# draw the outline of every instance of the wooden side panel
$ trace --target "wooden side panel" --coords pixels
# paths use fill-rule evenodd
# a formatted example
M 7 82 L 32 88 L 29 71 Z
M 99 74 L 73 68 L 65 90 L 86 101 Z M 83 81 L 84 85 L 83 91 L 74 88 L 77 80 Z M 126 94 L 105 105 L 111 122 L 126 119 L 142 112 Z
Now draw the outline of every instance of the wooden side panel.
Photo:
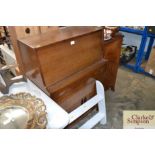
M 22 44 L 19 41 L 19 47 L 21 52 L 21 56 L 23 64 L 24 73 L 28 79 L 29 78 L 31 80 L 48 95 L 49 95 L 48 91 L 45 88 L 45 87 L 42 76 L 40 70 L 39 62 L 37 57 L 37 53 L 34 50 L 27 46 Z
M 104 77 L 105 75 L 104 79 L 103 84 L 105 88 L 105 90 L 109 89 L 110 87 L 113 91 L 115 89 L 115 85 L 117 73 L 118 68 L 119 64 L 121 48 L 122 42 L 122 38 L 123 38 L 121 34 L 117 34 L 114 38 L 108 41 L 105 41 L 103 45 L 103 55 L 104 59 L 106 59 L 109 61 L 105 64 L 105 68 L 104 73 L 105 71 Z
M 120 57 L 121 48 L 122 42 L 122 36 L 121 34 L 117 34 L 115 37 L 110 40 L 106 41 L 104 41 L 103 46 L 103 56 L 104 58 L 109 60 L 110 61 L 117 63 L 119 63 Z
M 58 43 L 51 46 L 49 46 L 39 49 L 38 54 L 42 72 L 46 86 L 49 86 L 81 70 L 85 68 L 102 59 L 101 38 L 102 34 L 100 30 L 98 32 L 87 35 L 80 37 L 79 37 Z

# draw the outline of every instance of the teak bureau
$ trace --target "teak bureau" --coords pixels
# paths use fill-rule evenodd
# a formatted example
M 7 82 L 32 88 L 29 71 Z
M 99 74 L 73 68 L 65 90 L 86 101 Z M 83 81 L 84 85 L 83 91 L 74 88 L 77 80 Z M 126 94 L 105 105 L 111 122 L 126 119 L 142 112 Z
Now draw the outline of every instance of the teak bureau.
M 119 55 L 120 49 L 116 50 L 117 54 L 115 54 L 118 60 L 113 61 L 108 62 L 108 54 L 105 52 L 109 50 L 109 43 L 104 43 L 103 38 L 103 27 L 64 27 L 66 28 L 59 29 L 52 32 L 48 32 L 43 34 L 39 34 L 28 38 L 20 39 L 18 42 L 20 48 L 23 68 L 25 76 L 31 80 L 48 95 L 64 108 L 66 111 L 70 112 L 83 103 L 95 94 L 95 80 L 99 80 L 108 88 L 114 89 L 115 82 L 117 70 L 119 59 L 118 59 Z M 110 85 L 104 83 L 108 81 L 106 75 L 111 76 L 106 70 L 107 66 L 109 66 L 109 63 L 114 66 L 114 75 L 112 74 Z M 121 43 L 121 38 L 115 44 L 116 49 Z M 111 53 L 115 50 L 111 51 Z

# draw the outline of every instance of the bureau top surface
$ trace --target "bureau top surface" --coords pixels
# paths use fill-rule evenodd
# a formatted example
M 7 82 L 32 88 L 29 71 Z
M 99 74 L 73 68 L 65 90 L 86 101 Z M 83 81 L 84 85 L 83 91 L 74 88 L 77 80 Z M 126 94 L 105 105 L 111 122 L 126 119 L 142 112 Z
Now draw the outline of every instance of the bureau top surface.
M 19 40 L 17 41 L 21 42 L 34 49 L 37 49 L 43 47 L 60 42 L 66 40 L 77 37 L 91 33 L 101 30 L 102 30 L 102 27 L 92 26 L 71 26 L 73 27 L 68 27 L 62 28 L 41 34 L 38 34 L 33 36 L 27 37 Z

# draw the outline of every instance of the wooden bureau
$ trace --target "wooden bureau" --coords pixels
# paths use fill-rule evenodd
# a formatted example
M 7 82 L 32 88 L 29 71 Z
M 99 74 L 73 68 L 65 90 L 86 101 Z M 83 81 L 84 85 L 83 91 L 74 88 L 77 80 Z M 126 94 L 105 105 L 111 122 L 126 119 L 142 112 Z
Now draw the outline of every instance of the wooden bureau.
M 114 88 L 114 87 L 111 82 L 109 86 L 104 83 L 108 81 L 106 75 L 109 76 L 111 75 L 105 70 L 109 67 L 108 58 L 111 61 L 107 53 L 112 52 L 112 50 L 108 51 L 110 45 L 103 42 L 103 27 L 67 27 L 65 28 L 56 30 L 49 33 L 40 34 L 30 37 L 18 40 L 18 43 L 20 48 L 22 60 L 24 71 L 25 76 L 31 80 L 48 95 L 67 111 L 69 112 L 73 110 L 86 101 L 96 93 L 95 86 L 95 80 L 99 80 L 109 88 Z M 117 74 L 118 65 L 117 64 L 114 70 L 114 74 Z M 117 52 L 117 49 L 115 55 L 119 55 L 120 51 L 120 47 Z M 112 74 L 113 78 L 110 79 L 116 80 L 116 75 Z M 118 59 L 117 62 L 120 60 L 114 56 L 112 59 Z M 114 48 L 118 45 L 114 46 Z

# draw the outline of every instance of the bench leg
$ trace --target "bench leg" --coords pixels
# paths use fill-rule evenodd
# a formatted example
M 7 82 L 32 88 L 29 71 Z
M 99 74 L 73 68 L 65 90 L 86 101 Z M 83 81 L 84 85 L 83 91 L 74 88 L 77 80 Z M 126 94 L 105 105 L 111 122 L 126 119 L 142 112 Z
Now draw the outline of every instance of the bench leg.
M 103 119 L 99 122 L 103 125 L 107 123 L 106 112 L 105 99 L 105 95 L 103 85 L 98 81 L 96 81 L 96 87 L 97 93 L 98 95 L 102 95 L 104 97 L 103 100 L 99 101 L 98 106 L 99 109 L 99 113 L 103 115 Z

